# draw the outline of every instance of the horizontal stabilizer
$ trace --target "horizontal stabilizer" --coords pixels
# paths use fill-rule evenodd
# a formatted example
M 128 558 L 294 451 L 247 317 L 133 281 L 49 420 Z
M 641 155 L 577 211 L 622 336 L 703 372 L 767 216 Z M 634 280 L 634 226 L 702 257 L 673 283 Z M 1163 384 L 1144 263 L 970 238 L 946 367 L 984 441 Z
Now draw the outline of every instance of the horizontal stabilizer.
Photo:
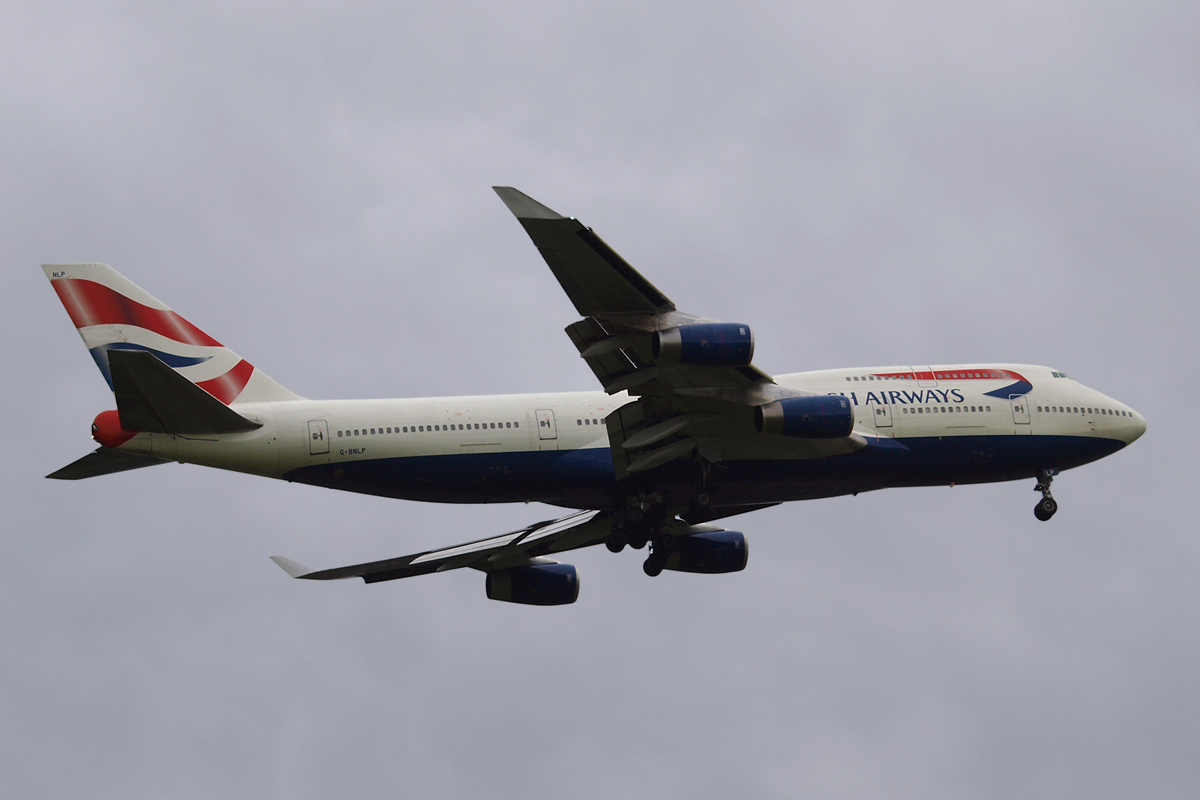
M 127 453 L 101 446 L 93 452 L 62 468 L 46 476 L 47 478 L 63 480 L 76 480 L 167 463 L 167 461 L 149 456 Z
M 137 350 L 109 350 L 108 359 L 121 425 L 124 430 L 176 434 L 217 434 L 249 431 L 261 427 L 261 423 L 247 419 L 172 369 L 151 353 Z

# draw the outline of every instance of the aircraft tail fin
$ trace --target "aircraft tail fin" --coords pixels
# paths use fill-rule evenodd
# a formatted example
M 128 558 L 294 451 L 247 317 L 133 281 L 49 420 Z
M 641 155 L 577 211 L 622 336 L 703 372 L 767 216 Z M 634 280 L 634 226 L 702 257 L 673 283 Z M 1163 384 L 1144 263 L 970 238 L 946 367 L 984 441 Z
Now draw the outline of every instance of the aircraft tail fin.
M 171 370 L 227 406 L 232 403 L 303 399 L 262 372 L 107 265 L 101 264 L 42 265 L 42 266 L 85 344 L 110 387 L 116 391 L 110 354 L 122 351 L 145 351 Z

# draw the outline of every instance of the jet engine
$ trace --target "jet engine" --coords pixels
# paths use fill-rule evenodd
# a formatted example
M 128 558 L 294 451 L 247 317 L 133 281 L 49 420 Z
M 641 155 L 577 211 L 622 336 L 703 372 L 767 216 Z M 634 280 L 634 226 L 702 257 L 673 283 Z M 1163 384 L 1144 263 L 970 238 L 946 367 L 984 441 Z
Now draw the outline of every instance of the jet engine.
M 655 333 L 651 344 L 652 354 L 657 364 L 684 364 L 708 366 L 746 366 L 751 363 L 754 349 L 753 333 L 748 325 L 733 323 L 704 323 L 688 325 Z
M 664 569 L 683 572 L 713 574 L 741 571 L 747 565 L 748 553 L 746 539 L 742 533 L 731 531 L 719 531 L 682 536 L 675 539 L 672 550 L 663 564 Z
M 579 584 L 575 567 L 568 564 L 538 564 L 488 572 L 486 579 L 486 594 L 489 599 L 524 604 L 548 606 L 574 603 L 578 596 Z
M 814 439 L 842 438 L 850 435 L 854 425 L 854 413 L 848 399 L 838 394 L 788 398 L 755 408 L 755 425 L 758 432 L 799 438 Z

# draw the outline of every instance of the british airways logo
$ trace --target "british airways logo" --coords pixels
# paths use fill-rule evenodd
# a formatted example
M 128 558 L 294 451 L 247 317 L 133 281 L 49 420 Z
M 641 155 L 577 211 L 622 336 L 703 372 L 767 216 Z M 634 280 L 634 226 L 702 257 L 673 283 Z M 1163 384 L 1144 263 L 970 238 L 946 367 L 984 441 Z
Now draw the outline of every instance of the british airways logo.
M 960 390 L 956 389 L 946 390 L 926 389 L 924 390 L 875 391 L 867 392 L 861 403 L 866 405 L 875 404 L 889 404 L 896 405 L 942 403 L 965 403 L 965 398 Z M 839 392 L 830 394 L 850 398 L 854 405 L 860 405 L 860 400 L 856 392 L 844 393 Z

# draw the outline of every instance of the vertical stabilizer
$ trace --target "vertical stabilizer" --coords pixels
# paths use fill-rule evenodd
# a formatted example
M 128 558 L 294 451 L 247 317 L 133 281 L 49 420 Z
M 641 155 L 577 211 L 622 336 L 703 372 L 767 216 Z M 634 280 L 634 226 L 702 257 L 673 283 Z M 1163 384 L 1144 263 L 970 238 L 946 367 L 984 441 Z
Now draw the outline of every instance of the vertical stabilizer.
M 111 350 L 148 351 L 177 373 L 226 405 L 237 402 L 274 401 L 302 399 L 105 264 L 68 264 L 64 265 L 42 265 L 46 274 L 109 386 L 113 389 L 113 378 L 108 356 Z

